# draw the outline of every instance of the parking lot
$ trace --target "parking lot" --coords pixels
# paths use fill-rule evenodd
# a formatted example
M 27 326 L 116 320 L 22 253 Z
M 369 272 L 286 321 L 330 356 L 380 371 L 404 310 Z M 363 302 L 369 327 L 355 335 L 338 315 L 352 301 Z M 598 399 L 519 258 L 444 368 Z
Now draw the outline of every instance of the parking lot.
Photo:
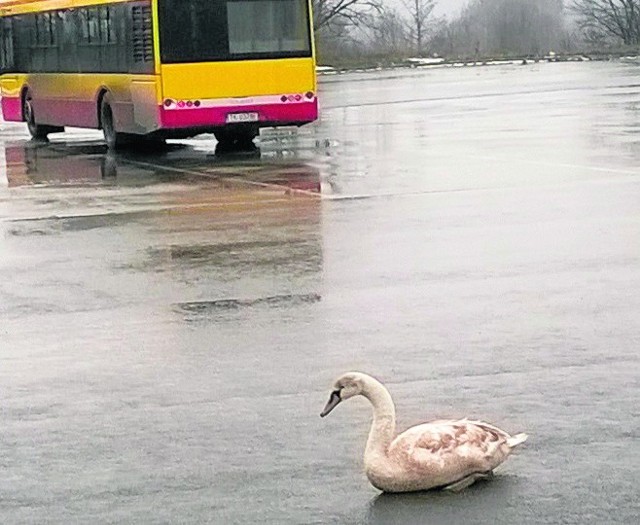
M 218 156 L 212 137 L 173 143 L 165 152 L 108 154 L 97 132 L 75 130 L 51 137 L 51 144 L 32 144 L 21 126 L 0 123 L 0 398 L 2 402 L 0 513 L 1 523 L 582 523 L 636 523 L 639 515 L 640 341 L 640 101 L 637 63 L 610 62 L 354 73 L 322 77 L 320 121 L 289 140 L 264 136 L 255 152 Z M 458 494 L 381 495 L 367 483 L 361 463 L 371 412 L 365 402 L 346 403 L 325 419 L 318 418 L 334 379 L 349 369 L 364 371 L 384 380 L 395 399 L 401 428 L 440 416 L 483 418 L 511 432 L 527 431 L 530 440 L 498 471 L 495 479 Z

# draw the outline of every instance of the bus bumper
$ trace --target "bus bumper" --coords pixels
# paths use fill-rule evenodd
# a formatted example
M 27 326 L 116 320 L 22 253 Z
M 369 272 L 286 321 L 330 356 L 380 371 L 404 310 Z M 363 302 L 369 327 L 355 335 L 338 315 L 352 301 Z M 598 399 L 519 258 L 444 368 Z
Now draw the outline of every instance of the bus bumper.
M 179 101 L 167 100 L 164 105 L 160 106 L 160 128 L 165 129 L 208 128 L 218 128 L 235 122 L 230 115 L 252 115 L 255 119 L 244 122 L 259 126 L 300 125 L 315 121 L 318 116 L 318 102 L 316 97 L 309 99 L 302 95 L 294 95 L 284 100 L 285 97 L 256 97 L 245 99 L 232 100 L 190 101 Z M 270 99 L 263 101 L 258 99 L 262 98 Z

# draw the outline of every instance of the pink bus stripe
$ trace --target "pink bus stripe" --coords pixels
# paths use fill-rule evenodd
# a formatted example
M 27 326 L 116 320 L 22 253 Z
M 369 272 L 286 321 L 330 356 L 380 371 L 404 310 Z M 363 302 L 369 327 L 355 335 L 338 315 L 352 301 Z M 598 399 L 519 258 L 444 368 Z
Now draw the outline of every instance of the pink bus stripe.
M 2 111 L 3 117 L 5 121 L 22 121 L 22 114 L 21 99 L 17 97 L 2 97 L 1 101 L 2 105 Z
M 305 94 L 297 93 L 288 95 L 266 95 L 246 97 L 206 99 L 198 99 L 196 103 L 198 108 L 222 107 L 235 106 L 260 105 L 273 104 L 297 104 L 314 102 L 316 98 L 313 94 L 309 99 Z M 186 103 L 194 104 L 195 100 L 178 100 L 169 98 L 164 101 L 168 101 L 169 105 L 165 104 L 165 110 L 175 110 L 179 111 L 192 108 L 191 104 L 187 107 Z
M 286 103 L 189 108 L 178 111 L 165 109 L 163 105 L 158 107 L 158 125 L 162 129 L 224 126 L 229 113 L 257 112 L 259 116 L 259 123 L 267 123 L 275 125 L 279 123 L 308 123 L 317 119 L 318 113 L 317 99 L 308 102 L 291 104 Z M 68 100 L 57 100 L 36 102 L 36 114 L 42 114 L 44 122 L 89 127 L 97 127 L 97 109 L 94 103 Z M 21 99 L 13 97 L 3 97 L 1 101 L 3 117 L 7 121 L 22 121 Z
M 215 126 L 221 126 L 226 124 L 227 115 L 231 113 L 243 113 L 256 112 L 259 116 L 259 123 L 308 123 L 317 119 L 317 100 L 311 102 L 295 104 L 269 104 L 215 107 L 183 109 L 179 111 L 167 110 L 160 106 L 161 128 L 181 128 Z

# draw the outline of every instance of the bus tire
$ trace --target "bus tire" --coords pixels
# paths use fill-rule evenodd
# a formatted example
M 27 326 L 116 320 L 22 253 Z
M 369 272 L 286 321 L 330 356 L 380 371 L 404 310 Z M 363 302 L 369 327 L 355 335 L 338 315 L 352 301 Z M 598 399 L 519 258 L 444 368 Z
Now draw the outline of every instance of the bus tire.
M 253 140 L 258 134 L 258 129 L 253 127 L 241 127 L 237 128 L 221 128 L 213 132 L 219 144 L 220 148 L 225 151 L 244 150 L 251 150 L 255 148 Z
M 150 135 L 132 134 L 127 136 L 127 143 L 133 145 L 141 150 L 146 151 L 161 151 L 167 148 L 166 138 Z
M 110 102 L 107 97 L 107 95 L 105 95 L 101 102 L 100 111 L 100 123 L 108 149 L 117 149 L 122 147 L 127 144 L 126 134 L 117 132 L 116 130 L 115 121 L 112 108 Z
M 48 135 L 51 133 L 64 131 L 63 127 L 45 125 L 37 124 L 35 112 L 33 108 L 31 93 L 28 90 L 23 99 L 23 117 L 27 125 L 28 130 L 31 136 L 35 140 L 47 140 Z

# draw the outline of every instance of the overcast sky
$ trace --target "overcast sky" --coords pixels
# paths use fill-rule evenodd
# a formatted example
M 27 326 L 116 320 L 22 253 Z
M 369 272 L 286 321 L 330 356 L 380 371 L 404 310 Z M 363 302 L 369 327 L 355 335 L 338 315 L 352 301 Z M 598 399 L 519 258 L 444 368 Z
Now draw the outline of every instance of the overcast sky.
M 469 0 L 437 0 L 437 4 L 436 13 L 439 15 L 446 15 L 449 17 L 459 12 L 462 6 L 464 6 Z

